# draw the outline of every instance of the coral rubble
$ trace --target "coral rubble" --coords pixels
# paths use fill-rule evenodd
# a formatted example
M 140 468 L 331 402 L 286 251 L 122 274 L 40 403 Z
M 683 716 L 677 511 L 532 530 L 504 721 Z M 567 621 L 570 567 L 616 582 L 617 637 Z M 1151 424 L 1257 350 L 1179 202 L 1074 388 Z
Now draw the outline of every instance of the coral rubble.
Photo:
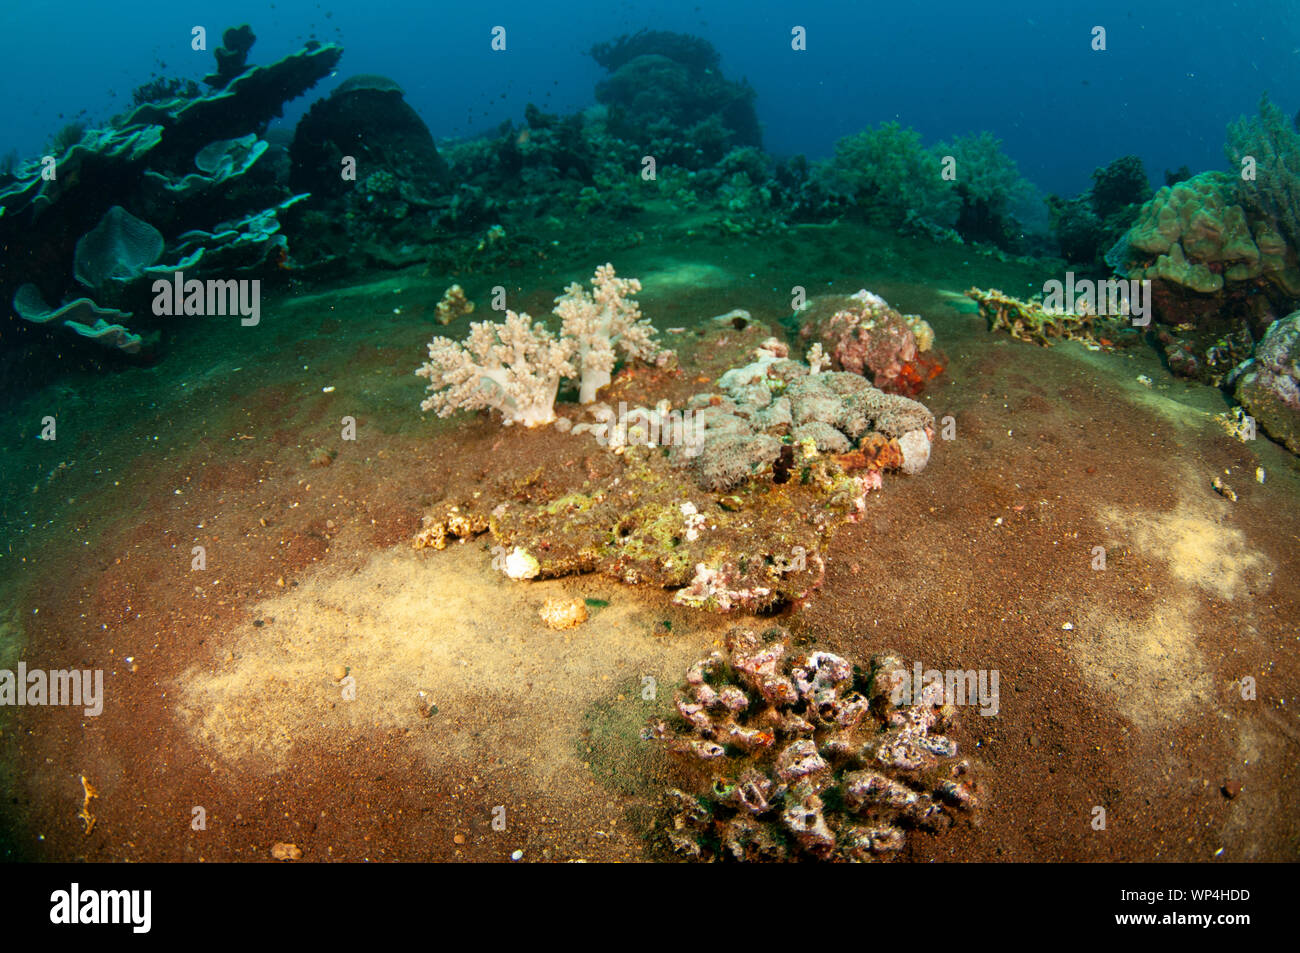
M 474 303 L 466 298 L 463 288 L 458 284 L 454 284 L 447 288 L 436 308 L 436 318 L 440 324 L 447 325 L 458 317 L 473 313 L 475 307 Z
M 424 516 L 422 528 L 413 541 L 413 547 L 417 549 L 431 548 L 437 550 L 445 549 L 449 539 L 468 539 L 487 531 L 489 527 L 488 517 L 467 507 L 463 509 L 457 504 L 444 503 L 433 512 Z
M 554 630 L 565 630 L 574 628 L 585 622 L 589 616 L 586 606 L 582 600 L 549 599 L 539 610 L 539 616 L 547 627 Z
M 1098 344 L 1094 326 L 1098 319 L 1086 310 L 1081 312 L 1048 310 L 1038 301 L 1022 301 L 995 289 L 986 290 L 971 288 L 965 294 L 978 304 L 980 313 L 989 323 L 990 331 L 1001 330 L 1020 340 L 1048 347 L 1056 340 L 1073 340 L 1093 345 Z
M 956 743 L 945 734 L 955 725 L 956 707 L 943 704 L 942 686 L 933 686 L 905 705 L 900 688 L 909 674 L 899 657 L 878 654 L 865 671 L 830 651 L 793 652 L 790 633 L 778 626 L 761 633 L 737 626 L 726 635 L 725 649 L 693 664 L 675 701 L 677 719 L 653 723 L 648 734 L 681 758 L 689 790 L 671 789 L 667 838 L 674 850 L 693 860 L 778 861 L 806 859 L 859 862 L 893 859 L 904 846 L 909 830 L 943 831 L 958 817 L 972 815 L 982 801 L 971 762 L 960 757 Z
M 535 473 L 486 491 L 472 504 L 444 504 L 428 520 L 416 545 L 442 547 L 450 537 L 489 528 L 495 545 L 511 555 L 497 567 L 513 578 L 544 578 L 597 571 L 627 583 L 674 589 L 677 604 L 717 611 L 763 611 L 812 596 L 824 573 L 823 553 L 832 531 L 864 510 L 867 494 L 881 487 L 883 470 L 920 471 L 929 459 L 933 415 L 917 401 L 879 391 L 859 375 L 841 372 L 811 373 L 805 364 L 775 355 L 783 350 L 766 341 L 754 363 L 729 370 L 718 379 L 719 391 L 695 394 L 677 411 L 664 399 L 654 409 L 636 408 L 636 424 L 613 436 L 610 408 L 597 404 L 598 424 L 575 424 L 562 439 L 590 446 L 588 433 L 600 431 L 602 449 L 577 472 Z M 511 571 L 510 559 L 529 570 L 527 577 Z

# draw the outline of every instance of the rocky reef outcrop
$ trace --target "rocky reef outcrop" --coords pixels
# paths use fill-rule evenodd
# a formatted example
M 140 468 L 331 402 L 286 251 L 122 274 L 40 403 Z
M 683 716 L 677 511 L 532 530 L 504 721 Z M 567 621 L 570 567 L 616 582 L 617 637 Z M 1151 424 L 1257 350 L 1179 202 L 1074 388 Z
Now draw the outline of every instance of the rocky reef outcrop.
M 920 471 L 929 460 L 933 418 L 925 407 L 908 399 L 879 392 L 858 375 L 830 372 L 810 375 L 807 367 L 785 359 L 749 365 L 723 376 L 724 392 L 695 395 L 682 410 L 663 402 L 654 408 L 636 408 L 620 418 L 596 408 L 600 423 L 574 425 L 572 439 L 589 440 L 593 434 L 618 462 L 615 473 L 587 481 L 560 495 L 522 491 L 496 505 L 487 524 L 501 551 L 520 553 L 535 561 L 537 578 L 596 571 L 628 583 L 673 589 L 676 604 L 714 611 L 765 611 L 812 596 L 824 573 L 823 553 L 835 528 L 861 513 L 867 494 L 880 488 L 884 470 Z
M 563 343 L 605 327 L 606 348 L 628 333 L 637 349 L 624 352 L 648 396 L 676 375 L 671 362 L 649 361 L 640 310 L 608 307 L 616 287 L 611 267 L 599 270 L 590 291 L 571 285 L 557 310 L 568 327 L 559 338 L 518 316 L 508 316 L 505 337 L 482 324 L 464 353 L 453 353 L 445 339 L 436 339 L 424 373 L 436 390 L 425 406 L 443 412 L 488 407 L 521 424 L 554 428 L 584 465 L 555 473 L 540 470 L 484 487 L 471 499 L 446 499 L 427 516 L 416 547 L 444 548 L 450 540 L 490 532 L 505 575 L 519 580 L 598 572 L 627 583 L 671 589 L 678 605 L 717 611 L 766 611 L 809 598 L 820 585 L 825 567 L 822 555 L 835 528 L 861 516 L 869 494 L 882 488 L 885 472 L 920 473 L 930 461 L 934 415 L 916 400 L 878 390 L 862 375 L 824 370 L 789 358 L 786 345 L 771 336 L 750 353 L 752 360 L 718 375 L 716 389 L 670 400 L 656 395 L 640 404 L 555 403 L 560 376 L 578 377 L 579 352 Z M 743 354 L 730 313 L 707 350 L 726 345 Z M 609 377 L 599 361 L 596 382 L 621 394 L 631 373 Z M 594 320 L 606 309 L 619 321 Z M 759 328 L 744 321 L 750 341 Z
M 1235 369 L 1229 379 L 1229 384 L 1235 384 L 1235 397 L 1266 433 L 1284 445 L 1293 453 L 1300 454 L 1300 310 L 1272 324 L 1255 350 L 1254 356 Z
M 669 789 L 664 834 L 672 849 L 689 859 L 705 861 L 876 861 L 896 858 L 913 830 L 942 831 L 958 819 L 972 817 L 982 802 L 976 771 L 947 734 L 956 723 L 956 707 L 945 703 L 941 686 L 928 687 L 912 696 L 902 689 L 910 675 L 900 657 L 879 654 L 862 668 L 831 652 L 796 650 L 789 632 L 778 626 L 762 631 L 737 626 L 726 635 L 724 651 L 716 651 L 691 666 L 675 701 L 676 718 L 654 723 L 647 734 L 677 755 L 684 777 L 683 786 Z
M 1300 299 L 1300 271 L 1295 252 L 1273 222 L 1251 216 L 1240 202 L 1237 184 L 1230 175 L 1209 171 L 1160 190 L 1142 208 L 1134 225 L 1107 255 L 1107 261 L 1125 278 L 1151 281 L 1153 315 L 1161 325 L 1156 334 L 1174 372 L 1217 384 L 1237 364 L 1251 355 L 1256 342 L 1279 313 L 1286 314 Z

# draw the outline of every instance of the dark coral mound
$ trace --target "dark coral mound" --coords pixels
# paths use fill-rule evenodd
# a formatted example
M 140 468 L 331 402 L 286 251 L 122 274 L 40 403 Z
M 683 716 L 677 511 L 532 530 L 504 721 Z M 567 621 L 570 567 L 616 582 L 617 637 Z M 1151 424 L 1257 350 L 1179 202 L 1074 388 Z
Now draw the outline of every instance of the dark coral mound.
M 1140 157 L 1131 155 L 1118 158 L 1105 167 L 1096 169 L 1093 174 L 1093 187 L 1070 200 L 1054 195 L 1048 198 L 1049 220 L 1062 254 L 1069 262 L 1086 265 L 1100 271 L 1105 269 L 1104 255 L 1136 221 L 1142 203 L 1151 198 L 1152 191 Z
M 610 109 L 610 132 L 635 144 L 662 162 L 671 162 L 695 169 L 714 164 L 734 147 L 761 146 L 761 134 L 754 106 L 755 92 L 748 83 L 729 80 L 720 73 L 718 52 L 702 38 L 663 31 L 644 31 L 593 47 L 592 56 L 611 73 L 596 89 L 597 100 Z
M 451 177 L 428 128 L 404 98 L 400 85 L 385 77 L 365 74 L 346 79 L 330 96 L 315 103 L 297 126 L 290 150 L 290 185 L 295 191 L 312 193 L 315 209 L 304 216 L 299 240 L 311 247 L 316 260 L 329 260 L 359 250 L 358 259 L 374 265 L 399 266 L 423 260 L 431 228 L 429 214 L 446 192 Z
M 666 56 L 698 73 L 703 73 L 720 68 L 720 56 L 711 43 L 699 37 L 667 31 L 647 30 L 643 29 L 634 34 L 625 34 L 613 40 L 595 44 L 589 54 L 605 69 L 612 73 L 636 57 L 649 54 Z

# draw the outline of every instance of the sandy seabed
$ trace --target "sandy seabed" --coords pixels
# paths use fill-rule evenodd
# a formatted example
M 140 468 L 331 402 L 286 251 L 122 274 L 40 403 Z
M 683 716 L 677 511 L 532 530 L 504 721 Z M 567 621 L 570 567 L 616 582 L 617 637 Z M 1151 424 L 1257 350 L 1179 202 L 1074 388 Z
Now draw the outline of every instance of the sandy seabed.
M 652 833 L 660 794 L 675 769 L 640 733 L 668 705 L 687 664 L 712 650 L 741 618 L 678 608 L 669 594 L 592 575 L 514 584 L 494 570 L 486 536 L 431 553 L 410 548 L 422 515 L 435 503 L 471 495 L 503 469 L 576 466 L 597 447 L 576 436 L 506 430 L 480 414 L 440 421 L 419 415 L 418 366 L 441 285 L 415 272 L 266 303 L 260 340 L 183 341 L 162 365 L 36 393 L 15 415 L 20 428 L 55 412 L 61 433 L 53 445 L 25 443 L 6 459 L 0 667 L 104 668 L 108 701 L 100 718 L 55 708 L 0 711 L 1 845 L 9 859 L 269 860 L 273 843 L 295 843 L 306 860 L 482 860 L 667 859 Z M 1300 466 L 1275 444 L 1233 440 L 1212 419 L 1225 405 L 1217 392 L 1172 378 L 1146 348 L 1096 354 L 1070 343 L 1046 350 L 993 334 L 951 295 L 974 283 L 1024 294 L 1035 273 L 977 259 L 904 281 L 874 280 L 869 266 L 834 290 L 866 286 L 931 321 L 951 366 L 921 400 L 958 426 L 918 477 L 894 476 L 832 540 L 822 592 L 773 620 L 854 660 L 889 650 L 933 668 L 998 669 L 1002 682 L 998 716 L 966 712 L 954 737 L 980 764 L 989 793 L 975 823 L 909 839 L 907 860 L 1294 860 L 1300 857 L 1300 666 L 1297 662 Z M 696 251 L 676 257 L 641 249 L 615 264 L 646 283 L 641 305 L 658 327 L 695 327 L 738 305 L 774 327 L 799 264 Z M 591 600 L 591 619 L 568 632 L 547 630 L 537 612 L 548 597 Z M 542 315 L 564 281 L 549 273 L 516 280 L 529 311 Z M 98 790 L 91 833 L 80 818 L 83 774 Z M 357 418 L 359 440 L 339 441 L 342 416 Z M 1218 475 L 1239 494 L 1232 503 L 1209 486 Z M 193 546 L 205 546 L 207 570 L 191 571 Z M 1095 806 L 1106 808 L 1106 830 L 1093 829 Z M 1095 546 L 1106 547 L 1106 569 L 1093 569 Z M 686 375 L 716 371 L 684 360 Z

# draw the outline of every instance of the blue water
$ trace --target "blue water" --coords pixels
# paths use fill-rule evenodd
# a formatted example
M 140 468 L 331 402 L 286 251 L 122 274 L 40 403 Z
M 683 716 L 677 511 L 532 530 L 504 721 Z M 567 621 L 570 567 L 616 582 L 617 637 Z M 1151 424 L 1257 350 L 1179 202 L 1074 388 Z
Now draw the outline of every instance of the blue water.
M 1260 0 L 1248 3 L 1099 0 L 1081 5 L 1008 0 L 984 3 L 937 0 L 925 4 L 666 0 L 660 2 L 459 4 L 415 0 L 228 2 L 6 2 L 0 12 L 1 151 L 32 155 L 69 120 L 102 121 L 129 104 L 131 90 L 157 73 L 202 79 L 225 27 L 248 21 L 259 37 L 249 62 L 266 63 L 298 49 L 310 36 L 346 46 L 338 75 L 289 107 L 286 124 L 348 74 L 375 71 L 395 78 L 437 139 L 465 136 L 521 116 L 529 100 L 549 111 L 569 112 L 594 103 L 593 88 L 603 73 L 585 52 L 593 43 L 644 27 L 699 34 L 718 47 L 725 75 L 752 81 L 769 152 L 826 157 L 837 138 L 889 118 L 914 127 L 929 141 L 985 129 L 1001 137 L 1025 175 L 1045 190 L 1074 194 L 1087 186 L 1092 169 L 1128 152 L 1142 156 L 1154 185 L 1167 167 L 1221 168 L 1225 123 L 1253 111 L 1266 90 L 1288 115 L 1300 108 L 1300 5 L 1291 0 Z M 508 51 L 503 55 L 489 50 L 489 31 L 497 24 L 507 27 Z M 790 50 L 790 28 L 797 23 L 808 30 L 808 51 Z M 208 28 L 208 50 L 190 50 L 190 29 L 197 24 Z M 1107 51 L 1090 49 L 1094 25 L 1107 28 Z

